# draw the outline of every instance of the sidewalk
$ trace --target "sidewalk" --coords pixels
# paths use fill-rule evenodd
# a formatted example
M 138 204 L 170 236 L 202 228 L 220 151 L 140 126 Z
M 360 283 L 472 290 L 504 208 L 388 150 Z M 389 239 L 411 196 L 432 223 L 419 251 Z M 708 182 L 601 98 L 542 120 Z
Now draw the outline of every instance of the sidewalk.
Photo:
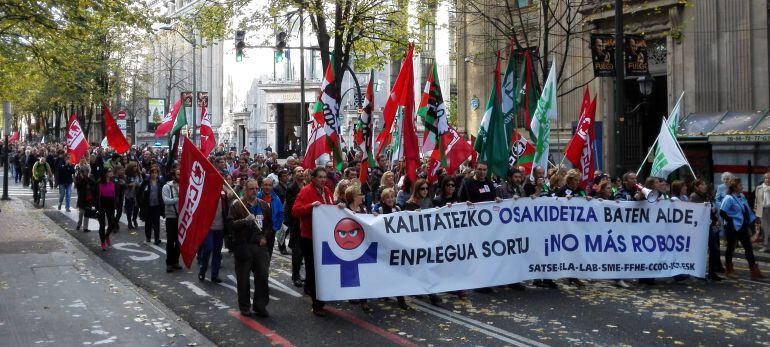
M 19 199 L 0 201 L 0 302 L 0 340 L 6 346 L 50 345 L 63 346 L 83 345 L 156 346 L 208 346 L 213 344 L 157 301 L 150 297 L 80 244 L 71 241 L 71 237 L 38 210 L 24 205 Z

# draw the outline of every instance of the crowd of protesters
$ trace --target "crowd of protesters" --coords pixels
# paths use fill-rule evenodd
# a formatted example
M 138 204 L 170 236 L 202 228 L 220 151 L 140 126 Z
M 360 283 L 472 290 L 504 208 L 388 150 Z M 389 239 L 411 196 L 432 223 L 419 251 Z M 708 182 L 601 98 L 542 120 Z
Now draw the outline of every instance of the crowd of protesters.
M 735 247 L 740 243 L 750 267 L 752 280 L 763 277 L 755 261 L 753 243 L 761 240 L 764 252 L 769 252 L 770 204 L 770 173 L 764 175 L 764 182 L 753 190 L 755 205 L 749 207 L 741 180 L 730 173 L 723 173 L 721 182 L 715 185 L 701 179 L 686 181 L 647 177 L 642 183 L 633 171 L 614 178 L 597 170 L 591 185 L 581 184 L 581 173 L 575 169 L 534 167 L 531 177 L 524 167 L 511 166 L 505 177 L 490 177 L 486 162 L 465 163 L 455 172 L 439 172 L 436 182 L 428 183 L 425 164 L 420 168 L 415 182 L 408 181 L 402 160 L 391 162 L 384 156 L 378 157 L 364 182 L 359 179 L 363 153 L 346 150 L 344 166 L 340 171 L 330 162 L 318 167 L 302 167 L 303 157 L 292 156 L 279 162 L 277 154 L 268 149 L 261 153 L 237 152 L 218 145 L 208 158 L 226 180 L 209 234 L 198 253 L 199 279 L 220 282 L 219 273 L 223 247 L 233 253 L 240 311 L 244 315 L 267 316 L 269 266 L 274 247 L 283 255 L 291 254 L 291 276 L 293 283 L 312 298 L 312 313 L 325 316 L 324 303 L 316 299 L 312 239 L 312 213 L 314 207 L 323 204 L 336 205 L 356 213 L 376 215 L 446 206 L 455 203 L 475 203 L 505 199 L 559 197 L 630 201 L 648 199 L 641 187 L 657 192 L 658 198 L 710 204 L 708 280 L 721 281 L 720 273 L 731 279 L 737 278 L 733 263 Z M 138 219 L 143 220 L 146 241 L 161 245 L 160 218 L 165 220 L 166 272 L 180 271 L 177 234 L 178 168 L 176 164 L 167 165 L 168 150 L 135 146 L 127 153 L 119 155 L 99 147 L 92 147 L 87 156 L 72 165 L 63 144 L 17 144 L 12 145 L 10 160 L 14 181 L 34 190 L 36 201 L 40 183 L 47 179 L 51 188 L 58 187 L 58 209 L 70 212 L 70 194 L 73 184 L 77 193 L 77 230 L 89 232 L 89 219 L 98 219 L 100 247 L 106 251 L 111 247 L 111 235 L 120 231 L 120 217 L 125 214 L 128 229 L 138 229 Z M 534 280 L 534 287 L 559 288 L 554 280 Z M 719 246 L 720 234 L 727 244 L 723 264 Z M 565 285 L 585 286 L 579 278 L 568 278 Z M 353 302 L 367 312 L 372 310 L 365 299 Z M 432 295 L 428 297 L 434 305 L 441 305 L 440 296 Z M 404 297 L 398 297 L 398 306 L 409 309 Z M 496 288 L 478 288 L 479 293 L 494 293 Z M 254 277 L 254 294 L 250 299 L 250 276 Z M 631 285 L 622 280 L 615 280 L 616 285 L 626 288 Z M 526 288 L 521 282 L 509 286 L 520 291 Z M 639 283 L 654 284 L 655 279 L 640 279 Z M 461 300 L 468 295 L 463 291 L 454 292 Z M 304 262 L 304 279 L 300 271 Z

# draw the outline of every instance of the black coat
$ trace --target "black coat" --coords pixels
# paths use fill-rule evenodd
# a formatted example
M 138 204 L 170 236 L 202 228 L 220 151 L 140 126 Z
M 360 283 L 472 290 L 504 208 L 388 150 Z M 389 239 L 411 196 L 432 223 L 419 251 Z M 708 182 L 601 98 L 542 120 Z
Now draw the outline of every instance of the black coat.
M 140 210 L 140 215 L 143 219 L 147 215 L 146 212 L 149 207 L 150 197 L 150 185 L 151 181 L 149 177 L 146 177 L 142 183 L 137 191 L 136 195 L 138 202 Z M 158 188 L 157 191 L 157 196 L 159 203 L 159 207 L 162 216 L 165 209 L 165 206 L 163 202 L 162 193 L 162 189 L 165 182 L 159 178 L 157 181 Z

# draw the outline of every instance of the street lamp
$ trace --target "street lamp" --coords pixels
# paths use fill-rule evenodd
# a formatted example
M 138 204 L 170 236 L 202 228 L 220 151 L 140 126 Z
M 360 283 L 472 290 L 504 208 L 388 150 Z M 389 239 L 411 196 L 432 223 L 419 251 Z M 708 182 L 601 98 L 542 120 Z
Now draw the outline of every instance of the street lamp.
M 191 39 L 187 37 L 173 26 L 166 24 L 157 28 L 161 30 L 173 31 L 180 35 L 183 39 L 192 45 L 192 52 L 193 60 L 192 67 L 193 87 L 191 101 L 192 99 L 192 141 L 197 144 L 196 137 L 197 128 L 196 119 L 197 115 L 196 111 L 197 101 L 198 103 L 197 94 L 197 84 L 196 77 L 197 73 L 196 58 L 196 53 L 197 43 L 194 29 L 191 30 Z
M 648 73 L 642 76 L 637 79 L 638 85 L 639 83 L 639 88 L 641 95 L 645 98 L 652 94 L 655 79 Z

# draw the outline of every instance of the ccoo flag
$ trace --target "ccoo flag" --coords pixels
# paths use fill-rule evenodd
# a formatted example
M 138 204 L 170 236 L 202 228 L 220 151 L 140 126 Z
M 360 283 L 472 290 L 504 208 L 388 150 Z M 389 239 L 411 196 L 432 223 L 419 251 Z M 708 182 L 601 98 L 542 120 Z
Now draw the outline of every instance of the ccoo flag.
M 183 145 L 180 167 L 178 211 L 178 238 L 180 246 L 180 252 L 186 267 L 190 268 L 192 262 L 195 257 L 200 246 L 206 237 L 218 209 L 209 207 L 218 205 L 224 180 L 217 170 L 186 136 Z
M 534 165 L 540 166 L 544 168 L 548 167 L 549 144 L 550 138 L 550 124 L 552 120 L 556 120 L 557 116 L 555 62 L 553 62 L 551 67 L 535 112 L 530 122 L 530 128 L 536 139 L 536 149 L 534 161 Z
M 565 159 L 570 161 L 574 167 L 581 171 L 581 187 L 585 188 L 590 186 L 594 172 L 593 143 L 595 139 L 595 123 L 596 97 L 594 97 L 582 114 L 578 122 L 576 131 L 566 148 L 565 153 Z
M 657 139 L 657 147 L 655 152 L 650 176 L 666 179 L 672 172 L 685 165 L 690 165 L 681 151 L 668 125 L 668 123 L 665 118 L 661 125 L 661 129 Z
M 78 121 L 77 122 L 77 117 L 74 113 L 70 118 L 68 126 L 66 145 L 67 145 L 67 151 L 70 155 L 70 162 L 73 164 L 77 164 L 81 157 L 87 153 L 88 149 L 88 145 Z

